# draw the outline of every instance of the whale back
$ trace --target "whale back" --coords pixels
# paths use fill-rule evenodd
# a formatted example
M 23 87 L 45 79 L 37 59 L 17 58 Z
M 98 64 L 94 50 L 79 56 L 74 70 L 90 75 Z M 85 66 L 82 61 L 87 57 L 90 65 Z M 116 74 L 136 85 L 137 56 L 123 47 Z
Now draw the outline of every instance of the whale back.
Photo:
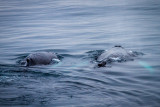
M 28 55 L 24 60 L 26 66 L 41 65 L 46 65 L 51 63 L 52 61 L 52 59 L 57 59 L 57 57 L 54 53 L 48 52 L 41 52 L 37 53 L 33 53 Z
M 125 59 L 129 57 L 130 56 L 129 52 L 128 52 L 122 47 L 114 47 L 109 50 L 104 52 L 98 57 L 97 61 L 105 61 L 109 59 L 114 59 L 112 60 L 116 59 L 114 60 L 118 59 L 116 60 L 121 59 L 124 58 L 122 59 L 126 58 Z

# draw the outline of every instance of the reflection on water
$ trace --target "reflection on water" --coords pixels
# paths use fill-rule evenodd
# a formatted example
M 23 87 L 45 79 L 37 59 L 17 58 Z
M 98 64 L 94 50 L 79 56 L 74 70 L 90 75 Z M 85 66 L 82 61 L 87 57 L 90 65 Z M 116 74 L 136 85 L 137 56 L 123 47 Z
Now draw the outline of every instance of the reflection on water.
M 111 0 L 94 1 L 92 0 L 83 1 L 45 0 L 46 1 L 38 0 L 20 0 L 22 1 L 14 0 L 1 0 L 0 3 L 0 82 L 0 106 L 9 105 L 31 105 L 35 104 L 39 105 L 68 106 L 101 106 L 122 107 L 126 106 L 137 107 L 159 107 L 160 103 L 159 79 L 160 75 L 159 71 L 160 67 L 159 63 L 160 55 L 159 44 L 160 38 L 160 17 L 160 4 L 159 0 L 142 0 L 140 1 L 136 0 L 132 1 L 128 0 Z M 130 50 L 144 53 L 144 55 L 132 61 L 121 63 L 113 63 L 111 67 L 95 68 L 95 64 L 92 58 L 97 55 L 105 50 L 107 50 L 115 45 L 121 45 Z M 25 67 L 21 67 L 17 64 L 30 53 L 40 51 L 54 52 L 57 53 L 62 57 L 62 61 L 55 65 Z

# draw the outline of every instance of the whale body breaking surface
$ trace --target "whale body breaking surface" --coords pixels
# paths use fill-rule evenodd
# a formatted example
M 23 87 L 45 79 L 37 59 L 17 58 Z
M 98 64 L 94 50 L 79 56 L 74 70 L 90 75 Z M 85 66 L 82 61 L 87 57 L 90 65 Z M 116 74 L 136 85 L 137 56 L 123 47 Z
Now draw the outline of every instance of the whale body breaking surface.
M 117 45 L 115 46 L 109 50 L 108 51 L 104 51 L 101 55 L 99 55 L 97 59 L 98 65 L 97 63 L 98 67 L 103 67 L 107 64 L 109 64 L 113 62 L 122 62 L 134 60 L 134 57 L 137 57 L 139 55 L 143 55 L 143 53 L 136 52 L 132 51 L 128 51 L 124 48 L 121 46 Z
M 21 65 L 24 66 L 28 66 L 43 65 L 47 65 L 52 63 L 54 59 L 55 60 L 59 61 L 59 60 L 56 54 L 51 52 L 37 52 L 35 53 L 29 54 L 26 58 L 21 61 Z
M 129 51 L 122 47 L 123 46 L 117 45 L 115 46 L 109 50 L 107 51 L 102 52 L 102 53 L 97 56 L 96 55 L 96 60 L 95 60 L 97 64 L 98 67 L 104 67 L 108 64 L 110 64 L 114 62 L 118 62 L 133 61 L 135 58 L 136 57 L 140 55 L 142 55 L 144 54 L 139 52 L 133 51 Z M 45 65 L 52 64 L 60 62 L 60 60 L 57 55 L 57 54 L 50 52 L 35 52 L 37 53 L 32 53 L 30 54 L 19 63 L 23 66 L 30 66 L 41 65 Z

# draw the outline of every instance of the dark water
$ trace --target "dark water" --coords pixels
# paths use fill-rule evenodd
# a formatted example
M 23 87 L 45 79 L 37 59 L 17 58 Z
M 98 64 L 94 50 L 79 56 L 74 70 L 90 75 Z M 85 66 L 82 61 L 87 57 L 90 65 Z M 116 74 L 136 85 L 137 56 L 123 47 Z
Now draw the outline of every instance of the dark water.
M 9 105 L 19 106 L 26 105 L 44 105 L 74 107 L 74 106 L 95 107 L 160 107 L 160 33 L 160 0 L 78 0 L 0 0 L 0 106 Z M 145 55 L 139 57 L 132 61 L 121 63 L 114 63 L 111 67 L 95 68 L 93 63 L 89 62 L 93 59 L 89 58 L 92 53 L 110 49 L 112 47 L 117 44 L 119 44 L 127 49 L 144 53 Z M 31 52 L 44 51 L 55 52 L 63 57 L 61 62 L 55 65 L 28 67 L 20 67 L 18 63 L 21 60 Z

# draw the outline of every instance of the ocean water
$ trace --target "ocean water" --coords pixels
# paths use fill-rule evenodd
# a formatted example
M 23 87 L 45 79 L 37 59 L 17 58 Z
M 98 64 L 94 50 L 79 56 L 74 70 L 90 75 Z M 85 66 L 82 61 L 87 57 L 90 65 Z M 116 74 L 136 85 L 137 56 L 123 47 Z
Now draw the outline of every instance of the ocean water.
M 31 106 L 43 106 L 47 105 L 53 107 L 106 107 L 160 107 L 160 0 L 0 0 L 0 106 L 17 106 L 21 107 L 26 105 Z M 100 52 L 109 49 L 116 45 L 120 45 L 129 50 L 144 53 L 133 61 L 129 61 L 121 63 L 114 63 L 107 67 L 98 68 L 94 67 L 96 65 L 92 61 L 95 56 L 94 52 Z M 19 65 L 19 61 L 21 60 L 31 53 L 41 51 L 55 52 L 61 56 L 61 63 L 43 66 L 23 67 Z

